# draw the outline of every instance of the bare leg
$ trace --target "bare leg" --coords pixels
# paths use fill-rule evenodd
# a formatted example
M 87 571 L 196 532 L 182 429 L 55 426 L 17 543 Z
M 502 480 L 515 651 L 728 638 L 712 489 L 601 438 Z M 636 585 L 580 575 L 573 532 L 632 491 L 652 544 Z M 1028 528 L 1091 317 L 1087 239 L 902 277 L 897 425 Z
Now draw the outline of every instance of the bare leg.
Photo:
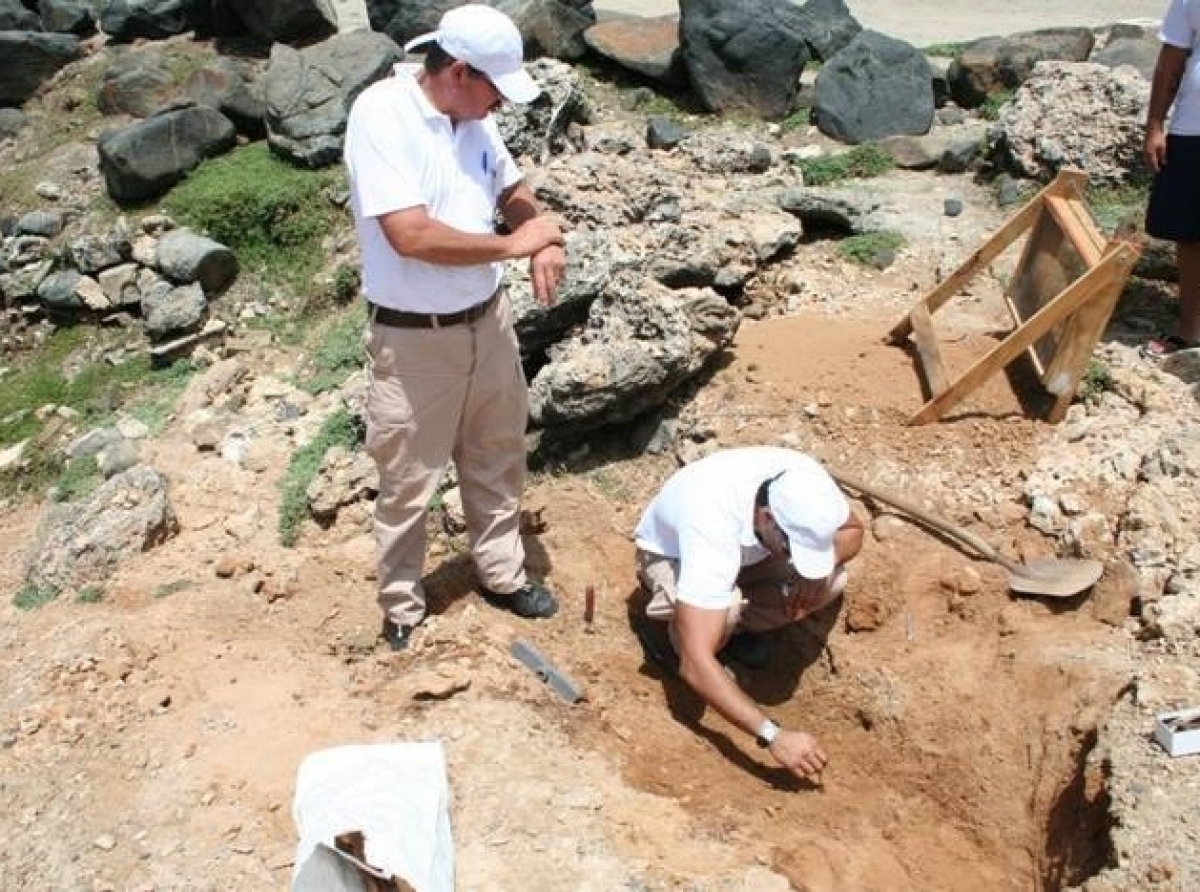
M 1177 243 L 1177 262 L 1179 278 L 1179 289 L 1180 311 L 1177 332 L 1178 336 L 1191 345 L 1200 341 L 1200 241 Z

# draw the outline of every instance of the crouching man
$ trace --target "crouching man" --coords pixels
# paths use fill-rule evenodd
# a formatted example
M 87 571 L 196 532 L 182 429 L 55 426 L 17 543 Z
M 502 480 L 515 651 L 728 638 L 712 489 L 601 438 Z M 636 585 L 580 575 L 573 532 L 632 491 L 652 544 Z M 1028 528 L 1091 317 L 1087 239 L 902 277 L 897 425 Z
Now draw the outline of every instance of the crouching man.
M 675 472 L 646 509 L 635 532 L 639 579 L 650 595 L 646 616 L 668 623 L 669 639 L 679 657 L 679 675 L 710 707 L 751 736 L 783 766 L 801 778 L 816 775 L 823 770 L 827 757 L 815 737 L 799 729 L 784 729 L 771 720 L 725 670 L 717 656 L 736 633 L 742 639 L 794 623 L 826 606 L 841 594 L 846 578 L 845 564 L 859 553 L 863 540 L 863 525 L 830 475 L 812 457 L 777 447 L 748 447 L 718 451 Z

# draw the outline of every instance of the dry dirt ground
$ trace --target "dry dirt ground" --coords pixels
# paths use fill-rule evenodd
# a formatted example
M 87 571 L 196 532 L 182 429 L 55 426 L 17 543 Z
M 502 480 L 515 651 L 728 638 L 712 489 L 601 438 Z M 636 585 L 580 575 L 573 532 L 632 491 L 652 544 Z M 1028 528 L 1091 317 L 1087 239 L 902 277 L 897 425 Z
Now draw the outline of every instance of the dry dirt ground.
M 531 478 L 527 496 L 543 523 L 528 539 L 531 561 L 559 591 L 564 609 L 550 621 L 524 622 L 489 609 L 474 592 L 458 539 L 440 537 L 430 560 L 434 613 L 405 655 L 379 649 L 368 511 L 348 512 L 332 530 L 308 529 L 294 550 L 276 543 L 277 483 L 291 446 L 284 434 L 260 430 L 258 472 L 194 448 L 178 419 L 146 452 L 168 476 L 182 531 L 175 539 L 120 568 L 99 604 L 60 600 L 31 613 L 0 605 L 0 888 L 7 890 L 249 890 L 287 887 L 296 839 L 290 812 L 296 768 L 307 753 L 338 744 L 438 739 L 446 748 L 460 890 L 926 890 L 1059 888 L 1084 879 L 1106 859 L 1105 796 L 1084 760 L 1098 723 L 1129 675 L 1128 637 L 1093 618 L 1088 598 L 1054 602 L 1011 597 L 1000 570 L 871 505 L 872 532 L 842 604 L 776 638 L 769 670 L 738 670 L 741 681 L 784 724 L 816 733 L 832 757 L 820 785 L 794 782 L 748 740 L 647 663 L 629 623 L 641 604 L 632 569 L 630 532 L 648 495 L 677 466 L 674 456 L 624 457 L 610 442 Z M 1025 527 L 1018 489 L 1048 428 L 1022 410 L 1023 386 L 997 377 L 942 423 L 912 428 L 904 421 L 924 401 L 911 356 L 880 341 L 897 317 L 1004 217 L 967 180 L 897 173 L 884 182 L 915 238 L 884 273 L 847 265 L 824 243 L 806 244 L 786 266 L 806 283 L 786 301 L 787 314 L 744 323 L 727 360 L 681 409 L 689 428 L 713 444 L 785 443 L 925 500 L 1015 556 L 1047 554 L 1052 546 Z M 939 320 L 951 366 L 981 354 L 1003 324 L 994 278 L 986 277 Z M 0 518 L 0 591 L 15 592 L 40 505 L 25 503 Z M 507 654 L 517 637 L 526 638 L 586 689 L 586 701 L 569 707 Z M 261 379 L 286 376 L 296 357 L 267 350 L 253 359 Z M 967 212 L 953 225 L 939 216 L 943 191 L 967 198 Z M 985 483 L 1000 498 L 975 510 L 955 496 Z M 585 591 L 597 593 L 594 621 L 584 622 Z

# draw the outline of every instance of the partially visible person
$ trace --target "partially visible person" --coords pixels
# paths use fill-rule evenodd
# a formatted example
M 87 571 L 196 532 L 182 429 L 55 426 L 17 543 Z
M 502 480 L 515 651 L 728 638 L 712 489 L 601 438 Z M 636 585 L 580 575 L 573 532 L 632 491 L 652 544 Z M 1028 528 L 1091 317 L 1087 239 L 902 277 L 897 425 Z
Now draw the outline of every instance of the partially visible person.
M 503 261 L 528 257 L 535 298 L 549 306 L 565 269 L 564 238 L 557 224 L 545 216 L 501 138 L 491 113 L 505 101 L 531 102 L 540 90 L 524 69 L 521 35 L 509 17 L 486 5 L 464 5 L 445 12 L 437 31 L 412 40 L 405 48 L 425 47 L 424 66 L 403 65 L 359 95 L 349 115 L 344 152 L 363 267 L 363 290 L 368 303 L 370 373 L 366 447 L 379 469 L 380 483 L 375 508 L 375 530 L 379 553 L 378 600 L 384 614 L 382 635 L 393 649 L 403 649 L 427 610 L 421 575 L 426 552 L 426 509 L 451 458 L 455 461 L 472 552 L 484 598 L 525 618 L 548 617 L 558 609 L 556 599 L 543 584 L 527 579 L 518 519 L 526 459 L 527 393 L 509 301 L 502 286 Z M 508 233 L 497 232 L 496 215 L 507 224 Z
M 1173 332 L 1151 340 L 1143 349 L 1152 358 L 1200 346 L 1200 52 L 1200 0 L 1171 0 L 1159 33 L 1162 44 L 1153 76 L 1144 143 L 1145 157 L 1154 177 L 1146 218 L 1146 230 L 1151 236 L 1176 242 L 1178 277 L 1179 315 Z
M 845 565 L 861 551 L 864 527 L 833 479 L 811 456 L 774 446 L 720 450 L 673 473 L 645 511 L 635 531 L 638 577 L 650 596 L 645 615 L 668 624 L 668 638 L 679 659 L 679 676 L 708 704 L 767 749 L 780 764 L 801 778 L 820 774 L 827 756 L 815 737 L 805 731 L 782 729 L 740 688 L 721 663 L 719 655 L 737 636 L 742 639 L 801 621 L 839 598 L 847 581 Z

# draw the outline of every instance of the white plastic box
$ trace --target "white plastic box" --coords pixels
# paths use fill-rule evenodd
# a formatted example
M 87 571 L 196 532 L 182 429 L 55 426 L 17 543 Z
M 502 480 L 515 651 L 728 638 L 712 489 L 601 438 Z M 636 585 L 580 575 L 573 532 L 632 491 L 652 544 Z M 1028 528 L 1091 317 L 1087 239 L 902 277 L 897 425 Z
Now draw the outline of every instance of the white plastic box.
M 1171 757 L 1200 753 L 1200 707 L 1158 714 L 1155 723 L 1155 737 Z

